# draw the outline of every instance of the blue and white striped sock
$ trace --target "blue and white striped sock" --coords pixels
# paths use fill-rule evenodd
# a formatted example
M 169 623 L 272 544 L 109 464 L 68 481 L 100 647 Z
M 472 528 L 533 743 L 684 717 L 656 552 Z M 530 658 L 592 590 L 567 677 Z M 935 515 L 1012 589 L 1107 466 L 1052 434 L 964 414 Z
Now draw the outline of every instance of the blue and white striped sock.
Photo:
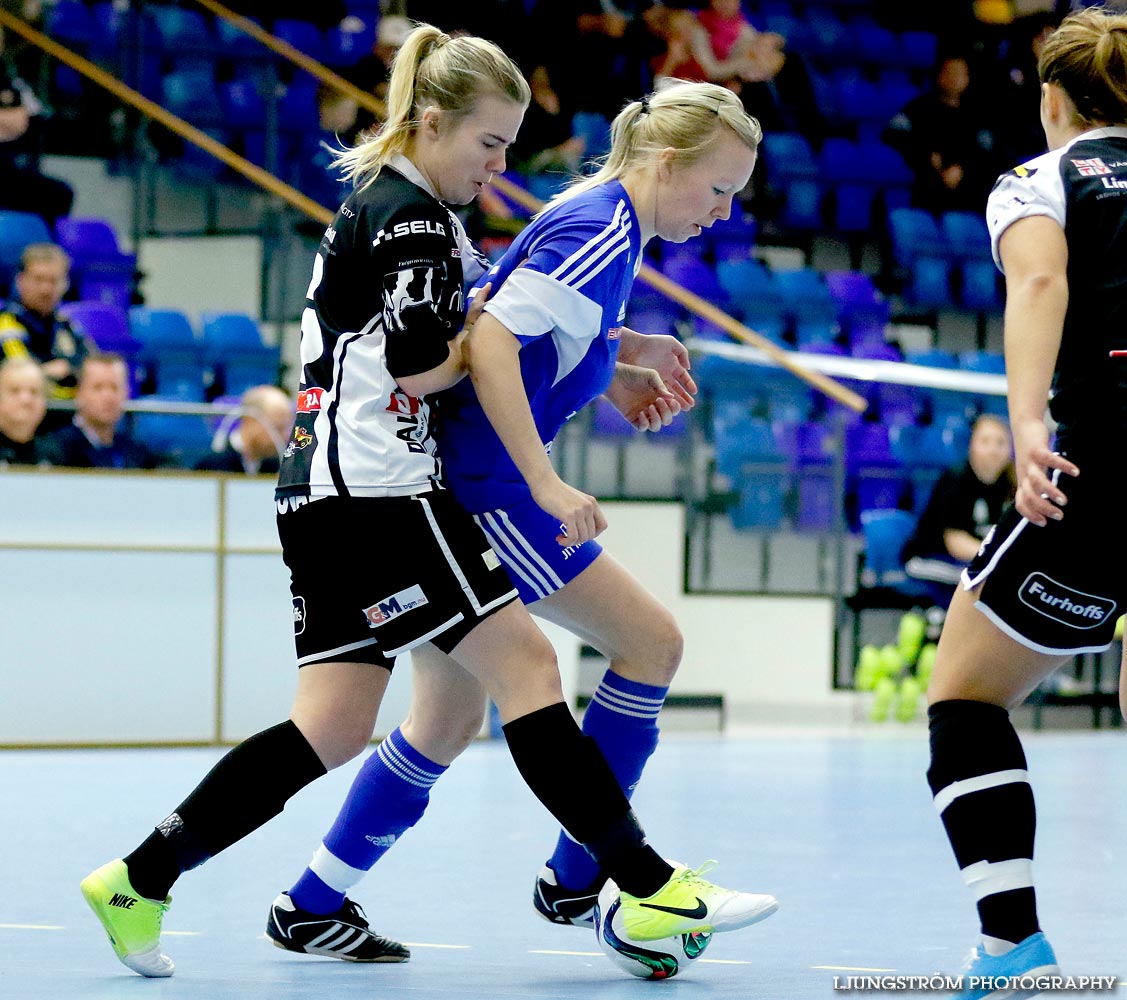
M 583 732 L 594 739 L 627 797 L 632 795 L 647 761 L 657 746 L 659 735 L 657 719 L 669 689 L 626 679 L 608 669 L 595 692 L 585 714 L 582 727 Z M 560 885 L 575 889 L 583 889 L 590 885 L 598 874 L 598 865 L 583 847 L 561 832 L 554 852 L 548 863 L 555 873 Z
M 358 773 L 334 825 L 314 855 L 309 866 L 289 892 L 296 906 L 316 914 L 330 914 L 342 905 L 347 891 L 367 873 L 402 834 L 420 819 L 428 803 L 430 789 L 447 768 L 430 760 L 413 748 L 397 728 L 371 754 Z

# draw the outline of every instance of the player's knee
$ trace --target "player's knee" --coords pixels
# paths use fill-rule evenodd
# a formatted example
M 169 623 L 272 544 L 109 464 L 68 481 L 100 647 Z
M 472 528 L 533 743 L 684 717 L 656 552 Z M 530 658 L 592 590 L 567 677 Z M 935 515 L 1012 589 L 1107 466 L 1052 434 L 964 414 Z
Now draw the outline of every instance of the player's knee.
M 666 615 L 655 624 L 654 638 L 655 654 L 652 660 L 653 668 L 653 683 L 666 687 L 674 676 L 680 665 L 684 650 L 684 636 L 676 622 L 670 615 Z
M 300 726 L 308 741 L 327 770 L 333 770 L 358 756 L 368 748 L 373 734 L 372 726 L 346 720 L 333 721 L 326 719 L 323 724 L 305 725 Z
M 414 710 L 400 727 L 400 731 L 411 745 L 430 760 L 445 764 L 450 763 L 466 749 L 480 733 L 484 722 L 485 706 L 483 702 L 462 704 L 456 713 L 430 717 L 419 714 Z

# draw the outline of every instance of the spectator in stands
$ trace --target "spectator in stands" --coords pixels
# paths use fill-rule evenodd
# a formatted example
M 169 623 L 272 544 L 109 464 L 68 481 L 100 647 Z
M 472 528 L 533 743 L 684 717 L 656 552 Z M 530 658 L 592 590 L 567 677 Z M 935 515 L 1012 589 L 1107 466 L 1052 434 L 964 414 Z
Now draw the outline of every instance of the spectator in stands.
M 715 82 L 741 94 L 744 82 L 762 81 L 773 78 L 783 66 L 783 36 L 771 33 L 760 33 L 739 14 L 739 4 L 735 3 L 736 17 L 730 16 L 730 5 L 721 0 L 714 0 L 713 6 L 699 14 L 686 10 L 669 10 L 656 20 L 657 29 L 665 40 L 667 50 L 653 61 L 655 76 Z
M 134 438 L 121 425 L 128 393 L 129 378 L 125 359 L 117 354 L 96 352 L 86 356 L 80 367 L 76 397 L 77 412 L 72 423 L 55 433 L 53 440 L 58 450 L 58 465 L 86 468 L 153 469 L 162 464 L 162 457 Z
M 1006 420 L 989 414 L 979 417 L 973 427 L 966 463 L 945 472 L 937 482 L 915 532 L 905 546 L 902 555 L 908 575 L 929 584 L 935 603 L 944 606 L 949 602 L 962 570 L 977 552 L 989 530 L 998 520 L 1006 504 L 1013 500 L 1016 486 L 1011 435 Z
M 1004 77 L 999 81 L 995 130 L 998 138 L 1000 160 L 1005 163 L 1022 163 L 1046 151 L 1045 139 L 1037 111 L 1041 94 L 1041 86 L 1037 66 L 1044 43 L 1055 29 L 1055 20 L 1048 15 L 1024 17 L 1014 28 L 1008 55 L 999 65 Z
M 289 396 L 280 388 L 270 385 L 260 385 L 249 388 L 242 396 L 238 413 L 238 426 L 227 435 L 223 450 L 206 457 L 196 464 L 195 469 L 203 471 L 236 472 L 250 474 L 277 474 L 279 467 L 279 457 L 291 435 L 294 419 L 294 406 Z
M 39 433 L 46 410 L 46 379 L 38 363 L 32 359 L 24 357 L 7 359 L 0 363 L 0 466 L 12 464 L 23 465 L 55 464 L 56 454 L 49 440 Z
M 31 244 L 22 252 L 20 269 L 15 279 L 15 298 L 0 306 L 0 355 L 6 358 L 30 357 L 39 362 L 50 382 L 49 393 L 53 399 L 72 399 L 77 385 L 77 371 L 92 346 L 56 311 L 69 285 L 70 258 L 55 244 Z
M 967 60 L 961 56 L 949 55 L 940 60 L 932 89 L 909 102 L 891 121 L 883 136 L 885 142 L 899 150 L 915 175 L 912 195 L 913 205 L 938 213 L 952 210 L 983 211 L 990 188 L 997 173 L 993 135 L 973 100 L 968 99 L 971 81 Z
M 27 139 L 34 118 L 43 112 L 43 106 L 27 83 L 18 76 L 4 52 L 4 31 L 0 26 L 0 209 L 31 211 L 41 216 L 52 226 L 58 218 L 69 214 L 74 198 L 73 190 L 65 182 L 41 174 L 35 163 L 34 149 L 30 148 Z
M 601 114 L 609 120 L 619 112 L 624 104 L 649 88 L 649 59 L 660 50 L 643 15 L 653 4 L 641 0 L 571 0 L 567 4 L 555 0 L 540 0 L 533 8 L 528 34 L 534 37 L 552 39 L 551 54 L 545 61 L 555 87 L 564 103 L 575 110 Z
M 586 145 L 583 138 L 573 133 L 573 116 L 552 85 L 548 68 L 539 64 L 528 76 L 532 97 L 521 131 L 512 148 L 511 159 L 515 166 L 527 173 L 538 173 L 549 171 L 577 173 Z

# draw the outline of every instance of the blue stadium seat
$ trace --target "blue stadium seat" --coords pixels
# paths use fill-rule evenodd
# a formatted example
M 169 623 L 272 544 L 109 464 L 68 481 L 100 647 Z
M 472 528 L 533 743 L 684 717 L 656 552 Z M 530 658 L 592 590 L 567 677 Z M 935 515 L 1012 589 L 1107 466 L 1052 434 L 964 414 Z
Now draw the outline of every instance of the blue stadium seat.
M 573 115 L 572 126 L 572 133 L 584 140 L 585 146 L 584 156 L 588 158 L 605 156 L 610 150 L 610 123 L 606 117 L 598 113 L 592 112 L 578 112 Z
M 279 18 L 274 23 L 274 36 L 285 42 L 319 62 L 324 62 L 325 44 L 321 31 L 314 24 L 300 20 L 288 18 Z
M 96 28 L 89 8 L 80 0 L 58 0 L 55 4 L 48 8 L 45 31 L 48 36 L 65 45 L 84 51 L 95 38 Z
M 757 225 L 754 216 L 744 214 L 735 207 L 727 220 L 719 219 L 709 228 L 703 231 L 701 239 L 718 263 L 727 260 L 747 260 L 755 243 L 757 234 Z
M 187 401 L 198 401 L 204 398 L 207 378 L 202 347 L 196 338 L 187 317 L 177 311 L 135 306 L 128 311 L 130 334 L 142 344 L 139 359 L 146 367 L 153 379 L 157 394 Z
M 900 64 L 900 43 L 896 35 L 888 29 L 873 23 L 860 23 L 852 26 L 855 43 L 861 60 L 866 63 L 877 66 L 890 66 Z
M 195 10 L 158 4 L 147 4 L 144 8 L 146 18 L 150 20 L 155 27 L 159 46 L 167 52 L 174 55 L 189 50 L 200 52 L 213 50 L 215 43 L 208 21 L 200 12 Z
M 941 229 L 953 254 L 960 258 L 991 261 L 991 242 L 986 222 L 980 214 L 971 212 L 953 211 L 942 214 L 940 221 Z
M 80 333 L 92 340 L 101 351 L 121 354 L 126 361 L 130 378 L 130 395 L 134 395 L 140 383 L 142 374 L 138 360 L 143 345 L 130 333 L 127 314 L 124 308 L 112 303 L 100 301 L 63 303 L 59 313 L 68 319 Z
M 255 56 L 262 56 L 266 51 L 263 45 L 249 35 L 220 17 L 215 23 L 216 38 L 219 53 L 226 57 Z M 251 18 L 251 22 L 258 23 Z
M 906 589 L 911 587 L 899 555 L 915 528 L 916 520 L 909 512 L 894 509 L 864 510 L 861 515 L 861 525 L 865 543 L 862 585 L 868 587 L 890 587 L 894 589 Z
M 957 356 L 948 351 L 935 348 L 920 350 L 910 350 L 906 352 L 906 359 L 909 363 L 927 367 L 951 370 L 960 368 Z
M 778 528 L 784 519 L 785 501 L 789 486 L 789 478 L 784 471 L 748 470 L 741 473 L 736 484 L 739 496 L 738 502 L 728 513 L 733 526 L 739 530 L 770 530 Z
M 348 31 L 339 26 L 329 30 L 325 36 L 325 65 L 336 68 L 353 66 L 371 52 L 376 40 L 376 21 L 370 17 L 363 21 L 363 28 L 358 31 Z
M 665 275 L 685 288 L 723 308 L 727 305 L 727 296 L 720 284 L 714 269 L 699 259 L 682 254 L 669 257 L 663 262 L 662 269 Z
M 904 31 L 900 37 L 900 48 L 903 64 L 912 69 L 932 69 L 936 64 L 938 41 L 937 36 L 932 33 L 920 31 Z
M 136 438 L 175 464 L 189 469 L 211 451 L 213 432 L 205 418 L 199 415 L 144 412 L 137 412 L 132 415 L 132 429 Z M 180 397 L 164 397 L 171 401 L 184 402 Z M 157 395 L 145 398 L 155 400 Z
M 219 98 L 225 122 L 231 128 L 253 128 L 262 129 L 265 125 L 267 114 L 266 102 L 253 80 L 246 79 L 235 79 L 219 84 Z
M 959 357 L 960 366 L 963 370 L 980 373 L 1005 375 L 1005 359 L 1003 354 L 984 351 L 971 351 L 963 353 Z
M 167 74 L 162 81 L 164 104 L 167 110 L 197 127 L 220 126 L 225 122 L 214 75 L 210 69 L 199 68 L 180 70 Z
M 919 257 L 945 258 L 949 253 L 950 248 L 933 216 L 925 210 L 916 208 L 899 208 L 889 212 L 889 227 L 896 263 L 909 268 Z
M 72 281 L 83 300 L 111 302 L 125 309 L 131 304 L 136 268 L 136 255 L 123 253 L 118 246 L 115 232 L 109 222 L 103 219 L 66 217 L 59 219 L 56 225 L 59 244 L 67 251 L 72 261 Z
M 209 366 L 226 394 L 237 395 L 254 385 L 277 383 L 280 364 L 280 352 L 279 347 L 265 344 L 257 323 L 250 317 L 243 314 L 221 313 L 203 313 L 201 317 L 201 329 L 205 364 Z
M 935 308 L 943 308 L 952 304 L 950 281 L 950 265 L 945 258 L 919 256 L 910 264 L 910 274 L 907 289 L 907 297 L 914 305 Z
M 963 263 L 960 299 L 961 304 L 967 309 L 978 312 L 998 312 L 1002 306 L 1002 298 L 999 289 L 999 274 L 992 260 L 968 260 Z

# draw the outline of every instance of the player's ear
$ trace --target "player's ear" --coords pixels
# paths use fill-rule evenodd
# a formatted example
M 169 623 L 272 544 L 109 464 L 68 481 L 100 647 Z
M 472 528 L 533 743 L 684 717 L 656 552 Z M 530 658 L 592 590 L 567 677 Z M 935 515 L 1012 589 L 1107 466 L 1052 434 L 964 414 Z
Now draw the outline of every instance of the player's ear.
M 667 181 L 672 176 L 673 168 L 675 164 L 678 151 L 672 147 L 666 147 L 659 152 L 657 157 L 658 171 L 658 176 Z
M 442 110 L 433 106 L 428 106 L 423 112 L 420 119 L 420 126 L 421 130 L 434 134 L 438 134 L 442 115 Z

